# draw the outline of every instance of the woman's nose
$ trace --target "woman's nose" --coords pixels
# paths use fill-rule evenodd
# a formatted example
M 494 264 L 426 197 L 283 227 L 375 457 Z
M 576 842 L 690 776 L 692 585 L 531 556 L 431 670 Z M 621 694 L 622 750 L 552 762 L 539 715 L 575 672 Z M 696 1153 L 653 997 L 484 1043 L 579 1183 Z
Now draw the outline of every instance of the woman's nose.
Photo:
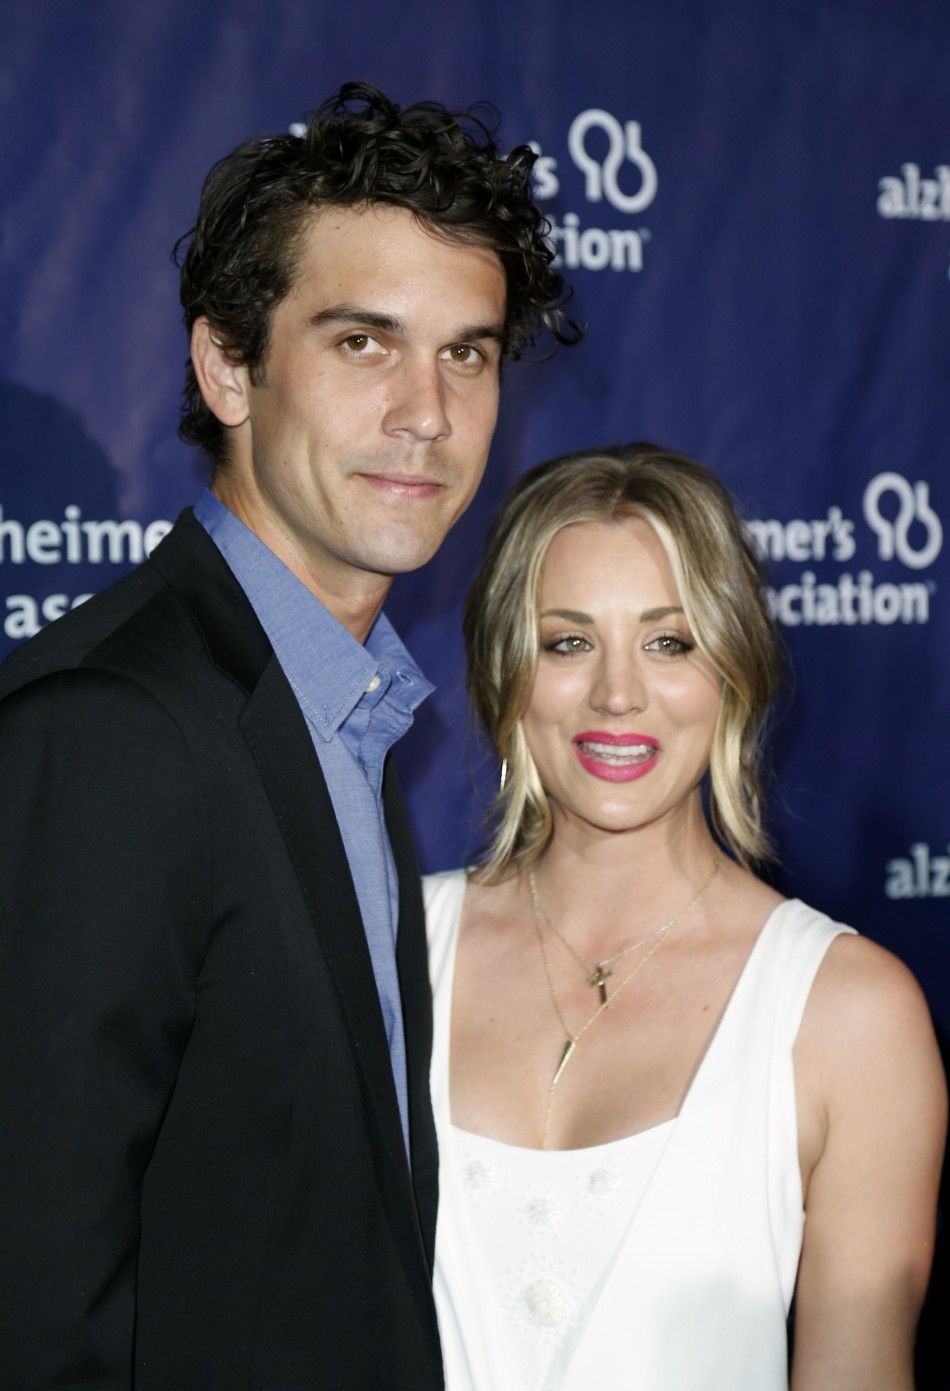
M 591 689 L 590 699 L 592 707 L 617 716 L 645 709 L 648 700 L 645 680 L 635 653 L 603 657 Z

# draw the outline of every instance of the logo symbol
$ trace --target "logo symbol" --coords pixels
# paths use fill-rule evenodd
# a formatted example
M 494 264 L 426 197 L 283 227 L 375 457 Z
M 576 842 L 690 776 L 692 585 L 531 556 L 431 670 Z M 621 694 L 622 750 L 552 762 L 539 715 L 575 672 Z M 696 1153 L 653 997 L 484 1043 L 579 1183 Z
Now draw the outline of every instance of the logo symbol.
M 921 480 L 913 484 L 896 472 L 884 472 L 871 479 L 864 492 L 863 505 L 865 519 L 878 538 L 878 552 L 881 560 L 892 560 L 895 556 L 910 569 L 922 569 L 931 564 L 940 552 L 943 536 L 941 520 L 929 505 L 929 485 Z M 886 493 L 895 493 L 898 501 L 897 515 L 892 519 L 881 514 L 881 498 Z M 913 549 L 910 540 L 910 530 L 915 522 L 924 528 L 925 539 L 921 549 Z
M 587 200 L 598 203 L 605 197 L 613 207 L 625 213 L 637 213 L 646 208 L 655 198 L 658 185 L 656 165 L 642 147 L 640 123 L 628 120 L 623 126 L 615 117 L 603 109 L 591 108 L 580 113 L 571 124 L 568 135 L 568 147 L 572 158 L 585 177 Z M 640 188 L 634 193 L 626 193 L 620 187 L 618 175 L 625 158 L 635 166 L 640 176 Z M 586 137 L 593 128 L 606 132 L 609 144 L 606 156 L 601 160 L 592 156 L 586 148 Z

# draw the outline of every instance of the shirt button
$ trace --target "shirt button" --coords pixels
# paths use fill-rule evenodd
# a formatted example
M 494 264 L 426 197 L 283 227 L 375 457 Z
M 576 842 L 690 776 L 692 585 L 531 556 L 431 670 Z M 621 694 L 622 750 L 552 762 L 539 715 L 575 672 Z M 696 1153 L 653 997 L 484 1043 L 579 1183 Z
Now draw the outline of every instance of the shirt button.
M 371 693 L 377 690 L 380 685 L 380 678 L 378 674 L 375 674 L 370 680 L 365 689 L 366 693 Z

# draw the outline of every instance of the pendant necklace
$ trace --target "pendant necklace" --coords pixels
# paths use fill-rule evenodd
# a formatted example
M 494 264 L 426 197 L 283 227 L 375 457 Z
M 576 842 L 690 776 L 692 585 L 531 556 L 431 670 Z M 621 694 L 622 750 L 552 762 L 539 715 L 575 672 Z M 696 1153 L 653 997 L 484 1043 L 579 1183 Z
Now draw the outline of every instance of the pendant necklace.
M 588 985 L 598 990 L 601 1003 L 605 1005 L 608 1001 L 606 982 L 614 973 L 615 967 L 664 929 L 675 924 L 678 917 L 613 954 L 595 962 L 590 961 L 581 956 L 555 925 L 541 907 L 534 870 L 529 868 L 527 876 L 534 917 L 542 921 L 581 967 Z M 680 916 L 684 916 L 694 904 L 690 903 Z
M 532 914 L 551 1002 L 565 1037 L 556 1069 L 549 1084 L 540 1149 L 547 1148 L 555 1090 L 581 1039 L 624 988 L 637 976 L 672 930 L 696 905 L 712 885 L 720 872 L 722 855 L 717 851 L 712 871 L 704 883 L 686 906 L 652 933 L 627 947 L 620 952 L 597 963 L 596 970 L 590 974 L 588 965 L 557 931 L 542 912 L 533 869 L 529 869 L 527 875 Z M 542 927 L 546 923 L 584 968 L 589 984 L 598 988 L 601 1002 L 576 1034 L 572 1034 L 565 1020 L 554 986 Z M 652 942 L 651 947 L 619 982 L 612 996 L 607 996 L 606 981 L 614 972 L 604 969 L 624 959 L 648 942 Z

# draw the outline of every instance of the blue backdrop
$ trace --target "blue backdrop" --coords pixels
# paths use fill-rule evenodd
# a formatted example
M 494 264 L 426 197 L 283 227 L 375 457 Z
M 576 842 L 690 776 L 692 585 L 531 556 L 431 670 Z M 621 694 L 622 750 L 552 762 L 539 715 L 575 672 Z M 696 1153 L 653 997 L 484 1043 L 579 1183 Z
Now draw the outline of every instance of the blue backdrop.
M 490 515 L 510 480 L 537 459 L 589 444 L 649 437 L 710 462 L 733 488 L 771 565 L 775 605 L 796 673 L 775 741 L 774 810 L 784 889 L 857 926 L 902 956 L 922 980 L 943 1038 L 950 1034 L 948 600 L 950 289 L 950 9 L 940 0 L 778 0 L 770 5 L 692 0 L 587 0 L 485 0 L 477 7 L 370 0 L 356 11 L 321 0 L 165 0 L 164 6 L 11 1 L 0 34 L 3 197 L 0 369 L 0 655 L 141 558 L 201 484 L 198 462 L 174 434 L 185 350 L 169 248 L 192 220 L 202 175 L 239 139 L 288 128 L 344 79 L 374 81 L 398 100 L 493 101 L 502 111 L 505 143 L 537 142 L 537 186 L 589 334 L 582 348 L 510 370 L 489 473 L 478 500 L 427 571 L 398 582 L 389 611 L 439 691 L 399 753 L 427 869 L 457 863 L 472 851 L 493 769 L 466 714 L 457 612 Z M 921 1386 L 950 1389 L 950 1353 L 933 1320 L 924 1326 Z M 932 1298 L 947 1298 L 945 1253 Z

